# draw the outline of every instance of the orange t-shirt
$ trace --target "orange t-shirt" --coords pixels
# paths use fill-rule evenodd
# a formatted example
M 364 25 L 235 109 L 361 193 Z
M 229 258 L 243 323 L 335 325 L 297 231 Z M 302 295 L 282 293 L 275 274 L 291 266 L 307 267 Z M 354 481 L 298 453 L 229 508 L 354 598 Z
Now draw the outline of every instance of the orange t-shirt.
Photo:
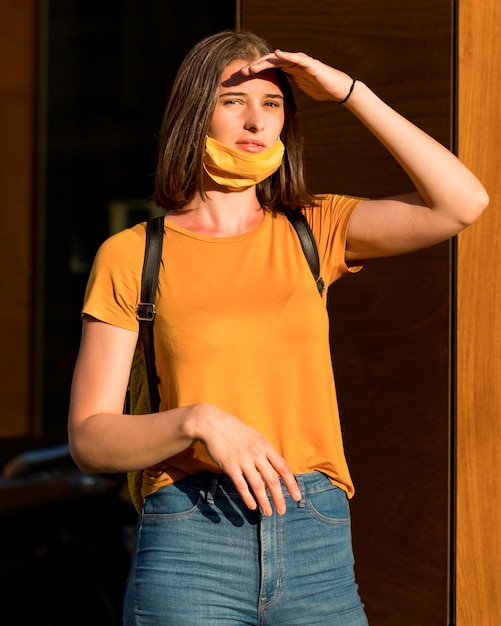
M 162 410 L 204 402 L 216 405 L 260 431 L 285 458 L 294 473 L 323 472 L 351 497 L 354 490 L 344 455 L 330 352 L 326 293 L 320 297 L 296 233 L 285 216 L 267 213 L 258 227 L 236 237 L 213 237 L 194 233 L 166 221 L 154 327 L 155 351 Z M 125 329 L 138 331 L 135 309 L 139 301 L 141 273 L 145 241 L 145 227 L 144 222 L 117 234 L 105 241 L 97 253 L 86 291 L 83 313 Z M 350 216 L 360 199 L 336 195 L 320 196 L 319 207 L 304 210 L 318 245 L 322 277 L 327 285 L 356 268 L 348 268 L 345 263 L 346 232 Z M 143 497 L 186 475 L 205 470 L 219 471 L 202 444 L 196 444 L 144 472 Z

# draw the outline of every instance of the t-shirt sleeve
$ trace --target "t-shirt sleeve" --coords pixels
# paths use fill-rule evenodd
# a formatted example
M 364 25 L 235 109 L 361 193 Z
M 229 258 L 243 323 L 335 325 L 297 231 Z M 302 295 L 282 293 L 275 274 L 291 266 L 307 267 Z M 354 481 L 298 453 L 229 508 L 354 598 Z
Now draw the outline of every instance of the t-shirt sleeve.
M 99 320 L 127 330 L 138 331 L 138 325 L 136 317 L 136 309 L 139 302 L 142 265 L 144 256 L 145 236 L 144 224 L 140 224 L 130 229 L 122 231 L 106 240 L 97 251 L 87 284 L 82 311 L 82 315 L 87 314 Z
M 309 223 L 316 241 L 319 253 L 322 276 L 325 282 L 329 285 L 346 273 L 358 272 L 363 267 L 363 260 L 354 264 L 347 265 L 345 261 L 347 229 L 353 211 L 364 198 L 330 194 L 318 196 L 319 205 L 303 210 Z

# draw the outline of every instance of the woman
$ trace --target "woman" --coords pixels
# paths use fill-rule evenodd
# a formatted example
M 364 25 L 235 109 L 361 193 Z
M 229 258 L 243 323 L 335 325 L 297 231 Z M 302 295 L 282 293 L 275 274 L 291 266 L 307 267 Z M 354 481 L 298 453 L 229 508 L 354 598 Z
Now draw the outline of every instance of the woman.
M 163 258 L 156 304 L 155 346 L 161 403 L 160 413 L 140 416 L 121 414 L 138 331 L 136 316 L 145 238 L 144 223 L 114 236 L 101 246 L 90 277 L 83 309 L 82 342 L 75 370 L 69 418 L 69 445 L 79 467 L 85 472 L 123 472 L 145 468 L 137 544 L 126 594 L 124 624 L 184 625 L 247 624 L 357 626 L 367 623 L 353 575 L 348 502 L 354 491 L 344 457 L 329 349 L 325 294 L 320 298 L 295 233 L 283 212 L 286 208 L 304 211 L 319 247 L 323 277 L 327 284 L 360 267 L 362 259 L 400 254 L 442 242 L 472 223 L 488 204 L 486 192 L 474 175 L 447 150 L 383 103 L 365 84 L 302 53 L 275 50 L 254 34 L 225 31 L 200 42 L 188 55 L 178 73 L 162 125 L 154 200 L 166 210 Z M 313 196 L 304 185 L 296 108 L 288 76 L 310 97 L 343 104 L 378 137 L 413 180 L 417 192 L 393 198 L 366 200 L 336 195 Z

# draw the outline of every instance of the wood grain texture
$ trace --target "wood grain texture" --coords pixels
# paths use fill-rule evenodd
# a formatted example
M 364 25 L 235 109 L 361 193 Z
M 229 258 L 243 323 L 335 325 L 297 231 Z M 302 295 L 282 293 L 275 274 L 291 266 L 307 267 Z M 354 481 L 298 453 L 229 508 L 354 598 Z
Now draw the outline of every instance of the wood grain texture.
M 449 380 L 450 248 L 448 243 L 405 257 L 368 262 L 362 273 L 342 280 L 330 289 L 331 344 L 347 455 L 357 490 L 352 506 L 353 528 L 357 577 L 371 626 L 436 626 L 448 624 L 449 444 Z M 450 1 L 373 0 L 333 1 L 276 0 L 273 4 L 260 0 L 242 0 L 242 26 L 263 35 L 274 47 L 302 50 L 361 78 L 389 103 L 445 144 L 450 145 L 452 19 Z M 367 196 L 382 196 L 408 190 L 411 184 L 397 164 L 349 112 L 333 104 L 317 103 L 297 94 L 306 142 L 307 176 L 316 192 L 335 191 Z
M 2 145 L 0 153 L 0 302 L 0 404 L 2 408 L 0 419 L 0 437 L 27 435 L 30 427 L 30 367 L 31 315 L 32 212 L 34 121 L 35 4 L 34 0 L 3 0 L 0 4 L 0 134 Z
M 418 3 L 407 0 L 356 0 L 352 2 L 332 2 L 328 0 L 313 0 L 309 2 L 278 0 L 271 5 L 263 0 L 241 0 L 242 26 L 263 35 L 273 46 L 291 50 L 301 50 L 360 78 L 400 112 L 445 144 L 450 144 L 451 0 L 423 0 Z M 296 92 L 301 112 L 302 127 L 306 138 L 306 153 L 309 180 L 316 191 L 335 190 L 371 196 L 409 189 L 410 183 L 399 167 L 381 145 L 350 113 L 334 104 L 321 107 L 300 92 Z M 329 148 L 328 159 L 323 152 Z
M 500 126 L 501 76 L 501 43 L 498 32 L 501 21 L 501 5 L 498 0 L 485 0 L 481 3 L 470 0 L 461 0 L 459 17 L 459 98 L 458 137 L 459 155 L 477 174 L 485 184 L 491 199 L 490 207 L 477 223 L 459 236 L 457 279 L 457 626 L 498 626 L 501 622 L 501 206 L 501 130 Z

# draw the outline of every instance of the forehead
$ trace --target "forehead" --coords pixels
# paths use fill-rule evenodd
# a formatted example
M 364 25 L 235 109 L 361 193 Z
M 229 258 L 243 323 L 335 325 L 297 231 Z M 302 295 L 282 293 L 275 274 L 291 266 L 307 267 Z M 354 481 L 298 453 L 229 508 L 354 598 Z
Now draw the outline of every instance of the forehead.
M 245 76 L 241 74 L 240 69 L 249 62 L 241 60 L 235 60 L 228 64 L 223 71 L 221 75 L 221 89 L 239 86 L 247 86 L 251 88 L 256 87 L 262 87 L 275 92 L 282 94 L 277 72 L 272 69 L 267 70 L 251 76 Z

